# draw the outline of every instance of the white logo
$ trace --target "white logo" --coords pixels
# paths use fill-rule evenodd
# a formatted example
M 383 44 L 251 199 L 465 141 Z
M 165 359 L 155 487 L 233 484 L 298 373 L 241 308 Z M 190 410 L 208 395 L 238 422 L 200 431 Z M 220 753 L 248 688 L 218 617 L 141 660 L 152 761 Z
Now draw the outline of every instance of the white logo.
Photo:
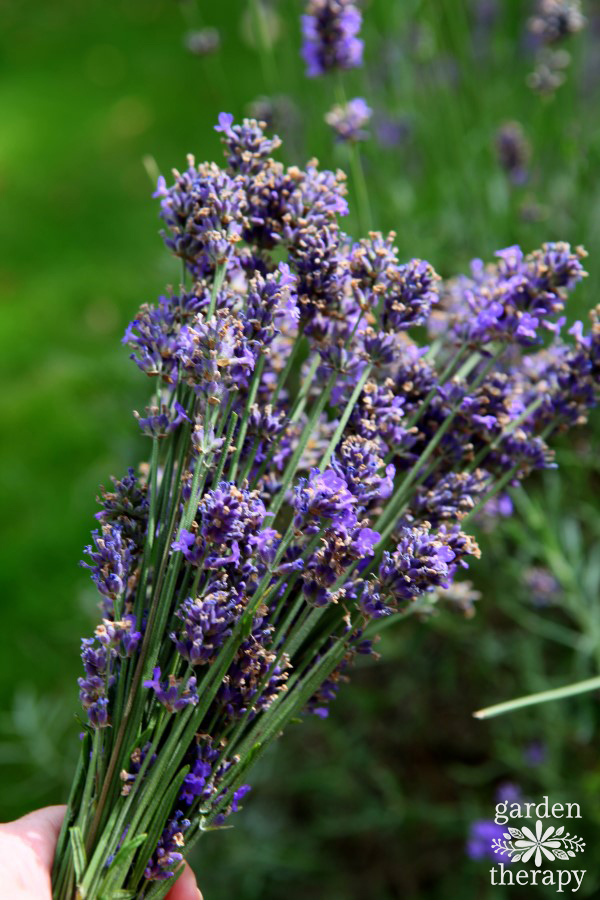
M 546 865 L 550 863 L 569 863 L 584 851 L 585 844 L 582 838 L 568 831 L 555 819 L 568 818 L 581 818 L 580 805 L 555 803 L 550 808 L 549 799 L 546 795 L 538 805 L 531 802 L 503 802 L 496 805 L 494 823 L 507 829 L 502 838 L 494 837 L 490 846 L 497 857 L 503 857 L 507 864 L 500 860 L 490 871 L 492 885 L 537 885 L 554 886 L 557 893 L 578 891 L 587 871 Z M 510 819 L 519 819 L 531 822 L 533 827 L 518 822 L 508 825 Z M 512 865 L 519 862 L 530 867 L 524 868 Z
M 552 862 L 556 859 L 563 860 L 575 857 L 577 852 L 583 852 L 585 845 L 582 839 L 564 832 L 564 825 L 556 829 L 552 825 L 544 831 L 544 826 L 541 820 L 537 820 L 535 834 L 526 825 L 521 828 L 508 827 L 508 833 L 503 833 L 506 840 L 494 839 L 492 843 L 492 848 L 496 854 L 507 854 L 513 863 L 521 860 L 526 864 L 535 854 L 534 863 L 537 867 L 541 866 L 544 856 Z

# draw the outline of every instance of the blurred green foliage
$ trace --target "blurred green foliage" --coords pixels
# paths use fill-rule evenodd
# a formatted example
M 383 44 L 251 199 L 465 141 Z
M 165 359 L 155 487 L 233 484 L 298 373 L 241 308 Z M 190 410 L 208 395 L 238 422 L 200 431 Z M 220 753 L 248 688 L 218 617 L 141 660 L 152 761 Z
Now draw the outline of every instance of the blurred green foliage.
M 0 656 L 0 817 L 9 818 L 40 804 L 63 800 L 77 741 L 78 636 L 89 632 L 95 617 L 95 594 L 77 563 L 90 532 L 97 486 L 143 458 L 146 449 L 129 411 L 144 406 L 148 389 L 118 341 L 141 302 L 151 301 L 180 275 L 161 245 L 148 170 L 182 166 L 189 150 L 202 160 L 221 153 L 212 127 L 221 109 L 243 116 L 258 97 L 274 97 L 285 160 L 299 163 L 316 154 L 324 165 L 349 167 L 344 147 L 335 147 L 322 119 L 336 93 L 330 79 L 306 80 L 299 54 L 299 3 L 281 0 L 212 4 L 191 0 L 123 0 L 117 4 L 4 0 L 0 51 L 0 99 L 4 117 L 0 147 L 0 291 L 2 460 L 0 486 L 4 503 L 0 547 L 3 641 Z M 381 663 L 358 668 L 327 722 L 309 721 L 288 736 L 258 769 L 254 789 L 234 829 L 206 836 L 197 865 L 206 900 L 295 900 L 309 895 L 327 900 L 509 896 L 489 887 L 489 865 L 467 861 L 463 850 L 470 821 L 492 815 L 495 789 L 505 779 L 519 784 L 527 796 L 581 802 L 590 852 L 581 896 L 595 896 L 600 880 L 592 855 L 600 840 L 599 773 L 593 743 L 598 717 L 595 698 L 587 696 L 484 723 L 471 720 L 472 709 L 597 673 L 600 659 L 598 472 L 593 423 L 561 449 L 562 477 L 552 472 L 516 497 L 517 517 L 482 537 L 484 558 L 471 575 L 484 596 L 477 617 L 467 622 L 446 614 L 384 634 Z M 600 121 L 600 8 L 587 2 L 588 28 L 568 45 L 573 58 L 565 84 L 549 99 L 534 94 L 524 83 L 534 63 L 523 32 L 534 3 L 520 0 L 373 0 L 365 4 L 366 67 L 343 76 L 346 96 L 363 95 L 375 110 L 374 135 L 361 151 L 374 225 L 396 231 L 401 257 L 426 257 L 445 276 L 464 270 L 470 259 L 515 242 L 530 250 L 545 240 L 565 239 L 588 247 L 590 277 L 577 291 L 571 320 L 595 303 L 600 283 Z M 513 187 L 497 163 L 493 140 L 500 124 L 519 120 L 531 145 L 530 179 Z M 559 600 L 551 607 L 533 607 L 522 576 L 532 566 L 548 568 L 560 586 Z M 184 48 L 185 31 L 212 25 L 222 34 L 219 53 L 199 59 Z M 390 119 L 404 137 L 396 146 L 382 146 L 375 134 Z M 544 764 L 528 767 L 523 751 L 534 740 L 547 745 Z M 348 232 L 358 233 L 353 183 Z

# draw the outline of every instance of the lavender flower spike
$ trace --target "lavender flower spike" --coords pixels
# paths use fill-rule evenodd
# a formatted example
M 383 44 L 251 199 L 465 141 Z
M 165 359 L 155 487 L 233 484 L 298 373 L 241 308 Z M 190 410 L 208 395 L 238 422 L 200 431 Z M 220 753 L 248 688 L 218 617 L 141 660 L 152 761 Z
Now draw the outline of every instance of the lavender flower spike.
M 336 105 L 325 115 L 325 121 L 333 130 L 338 140 L 344 142 L 356 142 L 366 140 L 369 136 L 365 128 L 371 118 L 372 111 L 363 98 L 357 97 L 342 105 Z
M 306 14 L 302 16 L 302 29 L 304 40 L 302 52 L 307 68 L 306 73 L 311 77 L 322 75 L 334 69 L 351 69 L 362 65 L 363 42 L 358 36 L 362 22 L 362 15 L 353 0 L 310 0 Z

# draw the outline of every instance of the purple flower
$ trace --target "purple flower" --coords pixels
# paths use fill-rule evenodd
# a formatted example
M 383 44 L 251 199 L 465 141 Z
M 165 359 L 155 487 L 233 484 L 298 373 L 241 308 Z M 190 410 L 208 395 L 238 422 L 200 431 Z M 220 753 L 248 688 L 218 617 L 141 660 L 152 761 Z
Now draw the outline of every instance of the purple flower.
M 515 185 L 522 185 L 527 181 L 528 175 L 527 167 L 531 151 L 530 145 L 519 122 L 506 122 L 498 129 L 495 139 L 496 152 L 499 164 Z
M 242 317 L 224 309 L 220 309 L 208 323 L 200 316 L 191 324 L 182 327 L 179 333 L 175 354 L 179 362 L 183 378 L 199 396 L 206 396 L 211 404 L 217 404 L 227 390 L 247 387 L 250 376 L 254 368 L 258 347 L 256 341 L 249 341 L 244 334 L 244 323 Z
M 346 521 L 355 521 L 354 513 L 357 502 L 355 497 L 349 490 L 345 479 L 332 468 L 326 470 L 322 473 L 319 468 L 313 468 L 309 477 L 300 479 L 294 490 L 293 506 L 296 512 L 295 521 L 296 527 L 304 527 L 322 519 L 328 519 Z
M 357 499 L 361 504 L 365 505 L 370 501 L 387 499 L 391 496 L 394 486 L 395 467 L 391 464 L 385 464 L 379 445 L 376 441 L 357 435 L 351 435 L 339 445 L 332 463 L 332 468 L 344 478 L 348 489 Z
M 377 117 L 375 126 L 377 139 L 380 145 L 387 148 L 395 148 L 400 146 L 406 142 L 411 136 L 413 129 L 411 121 L 408 117 L 397 117 L 386 115 L 382 115 Z
M 542 341 L 542 329 L 556 331 L 559 317 L 564 308 L 566 295 L 586 274 L 580 261 L 586 254 L 581 248 L 572 249 L 567 243 L 548 243 L 526 257 L 518 246 L 512 246 L 497 252 L 498 263 L 485 267 L 479 259 L 472 262 L 472 278 L 461 278 L 450 284 L 444 299 L 446 314 L 460 339 L 470 341 L 482 346 L 491 341 L 502 341 L 527 347 Z
M 95 629 L 95 636 L 103 646 L 119 652 L 128 657 L 134 656 L 142 637 L 141 632 L 136 630 L 137 623 L 136 616 L 132 614 L 125 614 L 120 621 L 115 622 L 106 619 Z
M 191 824 L 189 820 L 185 818 L 182 811 L 177 810 L 167 824 L 159 840 L 156 848 L 144 872 L 144 878 L 151 881 L 158 880 L 163 880 L 173 877 L 183 859 L 181 851 L 185 844 L 184 834 Z
M 237 620 L 243 608 L 237 595 L 224 589 L 221 584 L 217 583 L 202 598 L 194 599 L 188 598 L 175 613 L 182 623 L 178 631 L 169 635 L 175 644 L 180 655 L 193 666 L 209 663 L 214 659 L 219 649 L 231 634 L 233 625 Z
M 433 306 L 437 304 L 439 297 L 438 283 L 439 277 L 428 262 L 414 258 L 409 263 L 387 270 L 388 279 L 387 290 L 384 296 L 384 309 L 383 322 L 385 329 L 393 331 L 403 331 L 427 322 Z
M 112 491 L 102 487 L 101 494 L 98 500 L 102 507 L 101 511 L 95 514 L 95 518 L 104 525 L 118 525 L 121 529 L 123 536 L 131 540 L 136 547 L 142 548 L 147 527 L 148 509 L 148 499 L 146 486 L 140 483 L 134 472 L 133 468 L 129 468 L 127 475 L 121 480 L 112 477 L 113 486 Z
M 197 566 L 201 564 L 203 558 L 205 547 L 205 543 L 202 537 L 185 529 L 181 529 L 178 539 L 171 544 L 171 549 L 176 552 L 181 552 L 184 557 L 189 564 Z
M 137 316 L 128 326 L 122 341 L 133 348 L 132 358 L 143 372 L 152 377 L 159 377 L 170 386 L 176 383 L 178 366 L 176 354 L 178 346 L 178 337 L 181 326 L 193 320 L 201 309 L 207 306 L 209 300 L 201 294 L 194 293 L 159 297 L 158 306 L 142 305 Z
M 524 749 L 523 753 L 523 757 L 526 764 L 531 767 L 537 767 L 542 765 L 546 762 L 548 755 L 548 748 L 545 742 L 538 739 L 528 743 Z
M 306 712 L 322 719 L 329 717 L 329 705 L 336 697 L 341 685 L 349 680 L 348 673 L 357 655 L 374 655 L 371 641 L 363 640 L 362 630 L 357 630 L 348 635 L 348 650 L 340 662 L 309 700 L 306 707 Z M 315 667 L 322 657 L 318 655 L 314 660 Z M 330 648 L 326 643 L 323 652 Z
M 183 407 L 175 400 L 172 408 L 163 403 L 159 410 L 158 406 L 146 407 L 147 416 L 142 418 L 138 412 L 133 412 L 143 433 L 151 437 L 164 438 L 176 430 L 183 421 L 190 421 Z
M 219 50 L 221 41 L 219 31 L 214 28 L 205 28 L 187 32 L 184 36 L 184 46 L 190 53 L 196 56 L 202 57 L 213 54 Z
M 272 636 L 273 628 L 260 617 L 254 619 L 252 631 L 249 638 L 241 644 L 225 677 L 217 696 L 217 701 L 221 705 L 225 719 L 237 720 L 248 713 L 248 718 L 252 719 L 261 711 L 268 708 L 280 693 L 285 690 L 288 675 L 289 659 L 285 653 L 277 663 L 277 657 L 272 647 Z M 262 684 L 262 688 L 259 694 L 259 688 Z
M 560 599 L 561 593 L 561 587 L 559 582 L 549 569 L 538 566 L 532 566 L 525 571 L 523 575 L 523 582 L 531 603 L 535 606 L 540 608 L 550 606 L 554 604 Z
M 585 28 L 586 20 L 582 13 L 580 0 L 538 0 L 536 13 L 528 22 L 529 31 L 540 42 L 547 45 L 555 44 Z
M 237 812 L 240 808 L 240 802 L 251 790 L 251 785 L 243 785 L 234 792 L 231 804 L 231 812 Z
M 416 489 L 411 505 L 411 515 L 421 520 L 425 520 L 435 526 L 446 520 L 460 521 L 472 510 L 478 500 L 490 486 L 489 474 L 485 470 L 478 469 L 470 474 L 462 472 L 452 473 L 431 479 L 432 483 L 431 488 L 426 481 L 425 486 Z
M 264 123 L 260 123 L 253 119 L 244 119 L 241 125 L 233 125 L 233 115 L 226 113 L 221 113 L 218 118 L 218 124 L 214 130 L 222 134 L 222 140 L 227 152 L 227 165 L 233 173 L 247 175 L 255 175 L 262 170 L 272 153 L 280 147 L 281 141 L 278 137 L 268 138 L 264 135 L 263 129 Z
M 80 562 L 83 567 L 90 569 L 92 578 L 98 589 L 110 602 L 106 608 L 110 609 L 114 600 L 126 592 L 128 585 L 128 578 L 133 572 L 135 557 L 135 548 L 132 542 L 124 536 L 122 526 L 109 524 L 104 525 L 101 532 L 96 530 L 92 534 L 94 545 L 88 545 L 84 551 L 89 557 L 92 563 Z
M 431 533 L 426 524 L 415 528 L 403 527 L 400 531 L 400 540 L 394 553 L 385 552 L 379 570 L 379 578 L 384 591 L 398 601 L 410 600 L 427 591 L 431 591 L 436 587 L 448 587 L 452 579 L 452 563 L 455 557 L 455 553 L 444 540 Z
M 87 710 L 90 724 L 93 728 L 99 729 L 109 726 L 108 711 L 109 700 L 105 697 L 99 697 L 96 701 L 87 706 Z
M 207 735 L 198 736 L 188 755 L 187 761 L 191 770 L 184 780 L 179 800 L 187 805 L 191 805 L 198 797 L 204 805 L 213 798 L 219 799 L 219 787 L 223 777 L 232 764 L 224 759 L 217 767 L 216 763 L 221 755 L 219 745 L 214 743 L 211 737 Z
M 356 142 L 366 140 L 369 135 L 365 128 L 371 117 L 372 111 L 363 98 L 357 97 L 342 105 L 336 105 L 325 115 L 325 121 L 334 131 L 338 140 L 344 142 Z
M 190 677 L 185 685 L 171 673 L 166 680 L 161 682 L 161 669 L 157 666 L 153 671 L 153 678 L 143 682 L 143 686 L 153 690 L 158 701 L 171 713 L 180 711 L 190 704 L 195 706 L 198 702 L 198 695 L 196 689 L 196 677 Z
M 502 840 L 507 826 L 499 825 L 491 820 L 476 820 L 470 824 L 466 850 L 467 855 L 473 860 L 490 859 L 497 861 L 498 858 L 494 852 L 492 846 L 493 840 Z M 512 860 L 507 859 L 508 863 Z
M 456 527 L 450 530 L 441 527 L 437 533 L 430 532 L 427 522 L 423 525 L 411 528 L 403 525 L 399 532 L 400 539 L 394 553 L 384 552 L 383 561 L 379 568 L 379 577 L 382 590 L 397 602 L 409 601 L 422 593 L 431 591 L 438 587 L 449 587 L 457 564 L 467 565 L 463 562 L 463 557 L 468 554 L 477 555 L 478 549 L 474 541 Z
M 109 702 L 105 692 L 113 685 L 116 678 L 110 673 L 111 655 L 103 645 L 96 646 L 96 641 L 92 638 L 82 640 L 82 649 L 81 656 L 84 667 L 84 676 L 78 679 L 80 700 L 87 713 L 90 724 L 93 728 L 103 728 L 109 726 L 108 713 Z
M 234 482 L 221 482 L 212 490 L 206 492 L 199 505 L 199 532 L 209 544 L 220 544 L 247 539 L 249 535 L 258 531 L 264 519 L 266 512 L 264 505 L 257 493 L 238 488 Z
M 386 602 L 377 588 L 377 582 L 369 582 L 364 584 L 363 589 L 358 598 L 359 607 L 364 614 L 369 618 L 374 619 L 382 618 L 391 614 L 393 610 Z
M 379 543 L 381 537 L 380 533 L 369 528 L 360 528 L 354 536 L 354 547 L 359 558 L 366 558 L 373 555 L 375 546 Z
M 400 455 L 403 448 L 407 449 L 415 441 L 414 432 L 409 432 L 405 426 L 404 406 L 405 402 L 402 392 L 393 390 L 392 385 L 387 381 L 381 384 L 369 379 L 351 415 L 352 428 L 362 437 L 377 442 L 380 446 L 380 453 L 385 454 L 390 451 Z
M 359 290 L 362 302 L 374 292 L 380 292 L 387 287 L 389 279 L 389 272 L 398 266 L 398 257 L 394 241 L 396 236 L 393 231 L 384 237 L 380 232 L 372 232 L 369 237 L 362 239 L 352 247 L 349 256 L 349 262 L 352 279 L 353 290 Z
M 177 256 L 182 258 L 194 273 L 203 274 L 228 261 L 231 257 L 245 225 L 247 205 L 242 181 L 233 177 L 214 164 L 202 164 L 196 167 L 193 156 L 188 156 L 188 169 L 182 174 L 175 171 L 175 184 L 169 188 L 162 177 L 159 182 L 155 196 L 161 199 L 161 216 L 169 229 L 163 235 L 166 246 Z
M 523 792 L 519 785 L 509 781 L 503 781 L 498 786 L 495 793 L 495 797 L 496 803 L 508 803 L 506 804 L 521 803 L 523 800 Z
M 248 787 L 238 788 L 244 750 L 271 738 L 265 711 L 275 703 L 275 726 L 310 684 L 305 711 L 324 717 L 357 654 L 374 654 L 361 629 L 405 608 L 423 594 L 471 615 L 477 592 L 459 576 L 479 547 L 459 526 L 506 474 L 507 488 L 529 471 L 552 462 L 545 435 L 585 419 L 600 386 L 600 324 L 596 312 L 589 332 L 580 324 L 565 332 L 566 296 L 583 276 L 583 250 L 555 242 L 527 255 L 515 246 L 500 251 L 490 267 L 476 260 L 470 275 L 443 285 L 427 261 L 400 262 L 394 234 L 371 233 L 357 243 L 343 232 L 338 217 L 347 213 L 345 177 L 310 162 L 302 169 L 272 159 L 280 140 L 266 136 L 263 123 L 221 114 L 217 127 L 226 153 L 224 167 L 190 161 L 185 172 L 158 186 L 168 246 L 182 259 L 191 286 L 142 307 L 124 337 L 140 370 L 155 379 L 155 404 L 139 420 L 146 433 L 166 439 L 157 472 L 145 468 L 139 481 L 132 472 L 104 493 L 86 563 L 102 597 L 101 623 L 82 647 L 81 701 L 89 719 L 84 753 L 93 728 L 117 727 L 135 676 L 144 633 L 154 626 L 156 645 L 140 697 L 140 731 L 129 735 L 120 758 L 122 795 L 143 800 L 142 770 L 169 767 L 165 788 L 171 806 L 151 829 L 155 848 L 130 868 L 152 880 L 169 878 L 182 860 L 187 809 L 195 829 L 201 817 L 219 826 L 238 807 Z M 305 22 L 305 56 L 314 73 L 356 65 L 361 56 L 360 12 L 349 0 L 311 0 Z M 358 140 L 369 111 L 358 97 L 332 122 L 345 139 Z M 423 347 L 409 331 L 427 326 L 434 345 Z M 334 653 L 339 663 L 327 678 L 315 677 Z M 179 748 L 171 762 L 160 757 L 170 744 Z M 106 851 L 117 851 L 125 820 Z M 490 824 L 474 823 L 472 841 Z M 150 509 L 156 533 L 147 534 Z
M 334 69 L 350 69 L 362 65 L 363 42 L 358 36 L 362 22 L 362 15 L 353 0 L 309 0 L 306 14 L 302 16 L 302 29 L 304 40 L 301 52 L 307 67 L 307 76 L 318 76 Z
M 341 308 L 348 283 L 348 267 L 342 251 L 340 233 L 336 225 L 328 224 L 324 226 L 315 224 L 304 227 L 299 231 L 291 251 L 291 257 L 294 269 L 298 277 L 297 286 L 298 304 L 301 322 L 308 323 L 323 324 L 326 329 L 330 327 L 329 316 Z
M 253 345 L 255 341 L 263 348 L 270 345 L 279 331 L 278 325 L 284 320 L 296 322 L 299 316 L 295 294 L 296 277 L 292 274 L 287 264 L 281 264 L 277 271 L 264 277 L 257 273 L 249 283 L 243 318 L 244 338 Z

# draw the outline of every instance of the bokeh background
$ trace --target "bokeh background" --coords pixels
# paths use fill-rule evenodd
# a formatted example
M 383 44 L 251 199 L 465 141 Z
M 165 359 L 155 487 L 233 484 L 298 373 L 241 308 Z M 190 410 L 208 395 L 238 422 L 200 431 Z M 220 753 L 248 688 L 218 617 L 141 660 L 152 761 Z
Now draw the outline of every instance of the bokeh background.
M 78 639 L 93 627 L 96 600 L 85 572 L 76 566 L 93 525 L 97 487 L 143 459 L 146 449 L 130 411 L 145 406 L 147 386 L 119 341 L 141 302 L 151 302 L 179 274 L 161 245 L 152 178 L 184 163 L 187 151 L 207 160 L 221 153 L 213 126 L 219 111 L 265 116 L 284 139 L 281 158 L 291 164 L 317 155 L 323 165 L 348 167 L 347 148 L 336 145 L 322 117 L 334 102 L 334 84 L 327 78 L 307 80 L 299 53 L 301 4 L 295 0 L 239 0 L 218 4 L 194 0 L 122 0 L 116 3 L 3 0 L 0 36 L 0 332 L 1 524 L 0 549 L 0 819 L 65 798 L 77 746 Z M 233 829 L 207 835 L 195 862 L 206 900 L 457 898 L 512 897 L 489 884 L 489 859 L 473 860 L 465 850 L 478 821 L 490 820 L 499 790 L 520 790 L 525 798 L 581 803 L 584 819 L 576 825 L 588 842 L 582 897 L 598 896 L 600 832 L 597 693 L 542 706 L 484 723 L 472 719 L 473 709 L 598 674 L 600 659 L 600 526 L 598 510 L 600 414 L 559 449 L 560 472 L 547 473 L 514 495 L 515 517 L 479 529 L 484 558 L 470 572 L 481 598 L 472 619 L 445 613 L 384 633 L 379 664 L 358 666 L 326 721 L 307 721 L 290 732 L 257 768 L 253 790 Z M 365 97 L 374 111 L 370 139 L 360 146 L 373 222 L 380 230 L 395 229 L 401 257 L 422 256 L 446 277 L 465 270 L 471 257 L 491 258 L 496 249 L 517 242 L 530 251 L 544 241 L 562 239 L 588 247 L 590 276 L 574 295 L 570 322 L 598 302 L 600 259 L 600 3 L 583 3 L 588 25 L 558 48 L 571 56 L 560 86 L 542 95 L 530 87 L 538 52 L 526 25 L 535 0 L 364 0 L 365 67 L 343 75 L 346 95 Z M 527 146 L 522 172 L 508 172 L 497 155 L 497 133 L 506 122 L 519 122 Z M 217 28 L 219 48 L 191 47 L 189 32 Z M 358 219 L 351 215 L 346 229 L 357 236 Z

